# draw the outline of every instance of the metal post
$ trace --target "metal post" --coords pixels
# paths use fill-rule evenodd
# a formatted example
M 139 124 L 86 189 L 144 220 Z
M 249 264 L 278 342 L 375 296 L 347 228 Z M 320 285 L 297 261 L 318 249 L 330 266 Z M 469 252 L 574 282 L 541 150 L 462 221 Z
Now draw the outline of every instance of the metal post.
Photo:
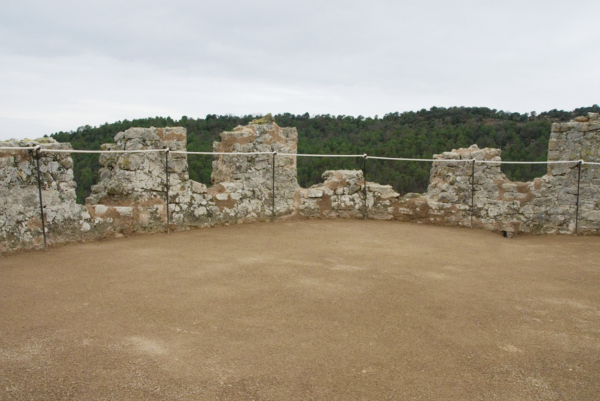
M 473 159 L 472 162 L 471 186 L 471 198 L 470 219 L 470 227 L 473 228 L 473 224 L 474 206 L 474 202 L 475 182 L 474 176 L 475 172 L 475 159 Z
M 168 161 L 170 149 L 167 147 L 165 150 L 165 164 L 166 186 L 166 207 L 167 229 L 167 233 L 170 234 L 170 222 L 169 201 L 169 191 L 170 189 L 169 180 Z
M 578 218 L 579 214 L 580 198 L 580 185 L 581 171 L 581 167 L 583 163 L 583 160 L 579 160 L 578 164 L 577 165 L 578 170 L 577 189 L 577 194 L 576 215 L 576 223 L 575 234 L 578 235 Z
M 272 160 L 272 222 L 276 221 L 275 220 L 275 168 L 277 151 L 273 151 Z
M 366 153 L 363 156 L 364 159 L 363 164 L 363 168 L 364 188 L 364 219 L 366 220 L 368 217 L 368 208 L 367 199 L 368 193 L 367 189 L 366 168 L 366 164 L 368 156 Z
M 40 168 L 40 163 L 39 156 L 41 152 L 41 148 L 38 144 L 34 149 L 36 157 L 37 178 L 38 184 L 39 199 L 40 207 L 40 211 L 42 226 L 44 245 L 44 250 L 47 250 L 47 242 L 45 226 L 44 208 L 43 203 L 42 190 L 42 186 Z

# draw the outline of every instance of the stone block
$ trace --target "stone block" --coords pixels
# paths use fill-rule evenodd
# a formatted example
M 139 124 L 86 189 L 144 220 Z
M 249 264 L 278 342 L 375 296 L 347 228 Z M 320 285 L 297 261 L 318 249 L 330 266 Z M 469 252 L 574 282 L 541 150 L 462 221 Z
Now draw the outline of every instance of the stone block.
M 125 217 L 132 217 L 133 215 L 133 207 L 118 207 L 118 206 L 114 208 L 120 216 Z
M 518 187 L 517 184 L 513 183 L 503 183 L 501 186 L 502 189 L 508 192 L 512 192 L 516 191 Z
M 320 198 L 323 196 L 323 192 L 322 190 L 314 189 L 308 189 L 307 196 L 310 198 Z

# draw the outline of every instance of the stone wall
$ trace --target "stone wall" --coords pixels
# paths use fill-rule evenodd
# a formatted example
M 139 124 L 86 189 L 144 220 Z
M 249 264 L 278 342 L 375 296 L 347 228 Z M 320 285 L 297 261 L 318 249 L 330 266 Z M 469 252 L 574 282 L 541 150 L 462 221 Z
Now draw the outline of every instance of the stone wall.
M 92 187 L 92 193 L 86 200 L 90 214 L 96 218 L 105 218 L 103 223 L 116 224 L 115 231 L 124 234 L 141 231 L 165 231 L 167 222 L 165 152 L 153 152 L 149 153 L 104 153 L 100 155 L 99 183 Z M 185 150 L 186 144 L 186 132 L 184 128 L 177 127 L 173 128 L 132 128 L 115 136 L 115 143 L 101 145 L 103 151 L 128 150 L 159 150 L 167 148 L 174 151 Z M 173 187 L 189 180 L 187 158 L 181 154 L 169 154 L 169 181 Z
M 364 218 L 366 212 L 365 201 L 364 181 L 363 172 L 358 170 L 339 170 L 337 171 L 326 171 L 322 176 L 325 181 L 323 184 L 319 184 L 307 189 L 298 189 L 294 195 L 294 215 L 306 218 Z
M 565 160 L 583 160 L 596 163 L 600 162 L 600 116 L 596 113 L 588 113 L 587 117 L 578 117 L 572 122 L 557 124 L 553 124 L 549 143 L 548 160 L 552 161 Z M 583 164 L 581 168 L 581 179 L 579 221 L 579 233 L 597 233 L 600 229 L 600 165 Z M 558 199 L 564 204 L 574 204 L 577 191 L 576 176 L 577 172 L 573 165 L 557 164 L 548 166 L 548 176 L 552 178 L 549 183 L 554 186 L 549 188 L 550 192 L 558 192 Z M 560 206 L 555 204 L 555 208 Z
M 84 205 L 76 205 L 71 156 L 67 153 L 41 153 L 40 158 L 47 237 L 50 245 L 146 232 L 164 232 L 167 227 L 167 209 L 165 157 L 168 157 L 170 229 L 175 230 L 215 225 L 299 218 L 363 218 L 482 228 L 511 235 L 522 233 L 574 233 L 577 196 L 578 160 L 600 162 L 600 120 L 595 113 L 571 122 L 553 124 L 549 145 L 549 161 L 573 161 L 569 163 L 549 165 L 547 174 L 530 182 L 512 182 L 501 172 L 501 151 L 497 149 L 480 149 L 475 145 L 434 156 L 428 189 L 426 193 L 401 195 L 388 185 L 366 182 L 360 170 L 325 171 L 323 175 L 324 182 L 305 189 L 298 186 L 296 175 L 296 157 L 287 155 L 297 153 L 297 132 L 295 128 L 282 128 L 268 118 L 221 133 L 221 141 L 212 144 L 217 156 L 188 156 L 193 157 L 214 157 L 211 187 L 189 179 L 187 155 L 176 152 L 186 149 L 186 132 L 184 128 L 132 128 L 115 136 L 115 143 L 102 145 L 102 150 L 161 150 L 150 153 L 104 153 L 100 155 L 100 179 Z M 25 249 L 38 249 L 43 246 L 35 164 L 32 151 L 7 151 L 0 152 L 0 246 L 0 254 Z M 585 234 L 600 234 L 600 167 L 584 164 L 581 168 L 580 206 L 578 233 Z M 49 138 L 38 141 L 16 141 L 0 142 L 0 147 L 33 146 L 40 144 L 43 148 L 71 149 L 70 144 L 59 144 Z M 474 173 L 472 159 L 488 163 L 474 163 Z M 162 150 L 170 148 L 168 156 Z
M 277 155 L 274 159 L 273 154 L 249 155 L 235 155 L 235 153 L 272 152 L 287 154 L 297 154 L 297 144 L 298 136 L 296 128 L 282 128 L 273 122 L 236 127 L 233 131 L 220 133 L 221 141 L 213 143 L 213 151 L 231 153 L 233 155 L 218 155 L 213 162 L 212 184 L 216 187 L 222 186 L 232 192 L 237 202 L 238 214 L 244 217 L 250 214 L 255 214 L 257 219 L 263 220 L 273 217 L 272 204 L 275 193 L 275 216 L 286 216 L 293 213 L 293 195 L 299 187 L 297 179 L 296 156 Z M 275 187 L 273 192 L 273 172 L 275 177 Z M 273 171 L 273 164 L 275 160 L 275 171 Z
M 0 254 L 19 249 L 36 249 L 43 246 L 42 223 L 40 216 L 40 208 L 35 155 L 33 151 L 9 150 L 1 150 L 0 158 Z M 52 243 L 68 242 L 72 236 L 79 236 L 83 226 L 81 205 L 76 204 L 75 185 L 73 178 L 73 161 L 68 153 L 40 153 L 40 168 L 44 206 L 46 231 L 54 233 Z M 0 147 L 34 147 L 38 145 L 47 149 L 72 149 L 69 143 L 60 144 L 51 139 L 45 138 L 38 141 L 16 141 L 0 142 Z
M 434 158 L 456 160 L 456 163 L 433 163 L 428 191 L 424 197 L 430 207 L 448 210 L 454 205 L 457 209 L 443 215 L 447 223 L 454 222 L 458 225 L 479 227 L 498 232 L 503 231 L 510 235 L 520 233 L 548 234 L 553 233 L 574 234 L 576 227 L 578 171 L 578 161 L 583 159 L 589 162 L 598 162 L 600 158 L 600 120 L 598 114 L 590 112 L 588 117 L 579 117 L 576 121 L 553 124 L 549 144 L 548 161 L 572 161 L 568 163 L 549 164 L 547 174 L 530 182 L 511 182 L 501 171 L 501 160 L 500 149 L 479 149 L 475 146 L 443 153 Z M 598 234 L 600 227 L 600 172 L 598 166 L 582 164 L 581 169 L 581 183 L 578 234 Z M 464 161 L 470 159 L 491 161 L 491 163 L 475 163 L 472 222 L 470 207 L 472 164 Z
M 187 155 L 175 153 L 186 149 L 186 133 L 184 128 L 132 128 L 115 136 L 115 143 L 102 145 L 102 150 L 158 150 L 169 148 L 168 162 L 169 182 L 169 214 L 173 230 L 188 227 L 272 220 L 273 216 L 273 152 L 294 154 L 297 150 L 297 131 L 293 128 L 281 128 L 273 123 L 235 127 L 234 131 L 221 133 L 221 141 L 213 144 L 214 151 L 225 154 L 216 155 L 213 162 L 212 186 L 208 188 L 205 184 L 189 180 Z M 129 232 L 161 230 L 166 230 L 166 177 L 164 152 L 101 154 L 100 183 L 92 188 L 92 194 L 85 202 L 92 206 L 117 206 L 133 217 Z M 282 217 L 291 214 L 293 194 L 298 187 L 296 179 L 296 156 L 280 156 L 275 157 L 275 213 Z M 260 152 L 269 154 L 243 155 Z

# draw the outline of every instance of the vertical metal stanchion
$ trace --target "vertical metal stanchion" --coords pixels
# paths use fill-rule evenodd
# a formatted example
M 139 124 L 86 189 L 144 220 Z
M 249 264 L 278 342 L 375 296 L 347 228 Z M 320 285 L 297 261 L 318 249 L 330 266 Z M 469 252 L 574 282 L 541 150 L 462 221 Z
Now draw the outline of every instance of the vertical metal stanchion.
M 276 221 L 275 220 L 275 171 L 276 159 L 277 151 L 273 151 L 272 160 L 272 222 Z
M 583 160 L 579 160 L 578 165 L 577 163 L 578 172 L 577 185 L 576 216 L 576 221 L 575 234 L 577 237 L 578 233 L 578 218 L 579 214 L 580 198 L 580 187 L 581 171 L 581 167 L 583 163 Z
M 475 159 L 472 160 L 471 189 L 471 197 L 470 218 L 470 228 L 473 228 L 473 224 L 474 206 L 474 202 L 475 182 L 475 178 L 474 173 L 475 175 Z
M 364 219 L 366 220 L 368 217 L 368 209 L 367 198 L 368 194 L 367 187 L 366 167 L 368 155 L 365 153 L 363 156 L 363 169 L 364 189 Z
M 167 233 L 170 234 L 170 222 L 169 201 L 169 191 L 170 189 L 169 180 L 168 161 L 170 149 L 167 147 L 165 150 L 165 164 L 166 186 L 166 207 L 167 229 Z
M 40 162 L 39 157 L 41 152 L 41 148 L 38 144 L 33 150 L 34 153 L 35 151 L 36 161 L 37 176 L 38 184 L 39 199 L 40 207 L 40 213 L 42 225 L 43 238 L 44 242 L 44 250 L 47 250 L 47 242 L 45 226 L 44 208 L 43 203 L 42 190 L 42 186 L 40 168 Z

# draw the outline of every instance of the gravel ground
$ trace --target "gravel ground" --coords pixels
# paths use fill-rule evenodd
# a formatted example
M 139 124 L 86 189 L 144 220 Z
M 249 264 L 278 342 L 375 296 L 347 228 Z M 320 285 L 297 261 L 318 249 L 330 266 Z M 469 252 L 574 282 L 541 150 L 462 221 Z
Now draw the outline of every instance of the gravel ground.
M 302 221 L 243 225 L 137 237 L 67 246 L 44 252 L 24 253 L 0 258 L 0 400 L 521 400 L 598 400 L 600 392 L 600 237 L 522 236 L 511 240 L 486 231 L 374 221 Z

